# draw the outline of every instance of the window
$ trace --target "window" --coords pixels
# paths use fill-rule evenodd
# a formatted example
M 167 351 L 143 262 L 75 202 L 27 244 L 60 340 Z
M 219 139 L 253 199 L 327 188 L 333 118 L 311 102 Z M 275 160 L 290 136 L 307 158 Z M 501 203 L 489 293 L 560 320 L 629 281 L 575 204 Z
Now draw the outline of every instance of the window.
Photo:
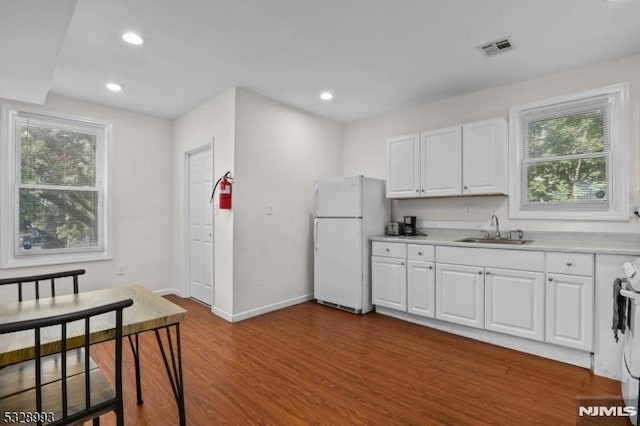
M 558 99 L 548 100 L 510 108 L 512 170 L 510 176 L 510 216 L 515 218 L 628 220 L 629 190 L 628 142 L 626 133 L 628 84 L 622 84 Z
M 16 267 L 108 259 L 108 199 L 107 194 L 108 172 L 108 150 L 111 134 L 111 125 L 100 121 L 41 111 L 23 110 L 3 105 L 2 110 L 2 144 L 0 156 L 3 171 L 1 177 L 1 253 L 2 267 Z

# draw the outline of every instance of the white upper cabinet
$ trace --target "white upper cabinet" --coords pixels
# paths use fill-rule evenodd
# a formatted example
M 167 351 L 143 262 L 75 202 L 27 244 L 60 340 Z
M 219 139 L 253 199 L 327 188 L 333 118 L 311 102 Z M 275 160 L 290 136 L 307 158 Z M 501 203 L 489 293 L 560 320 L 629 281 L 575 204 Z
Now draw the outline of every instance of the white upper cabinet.
M 462 152 L 462 132 L 460 126 L 454 126 L 421 134 L 421 196 L 452 196 L 461 194 L 462 172 L 461 156 Z
M 387 197 L 392 198 L 407 198 L 491 194 L 506 194 L 508 187 L 508 135 L 506 119 L 499 118 L 449 127 L 407 136 L 392 138 L 387 141 Z
M 418 134 L 414 134 L 395 138 L 387 140 L 387 172 L 386 189 L 387 197 L 392 198 L 399 198 L 416 197 L 420 195 L 420 138 Z
M 495 119 L 465 124 L 462 127 L 462 178 L 463 184 L 462 193 L 466 195 L 489 194 L 507 194 L 508 186 L 508 137 L 507 122 L 503 117 Z

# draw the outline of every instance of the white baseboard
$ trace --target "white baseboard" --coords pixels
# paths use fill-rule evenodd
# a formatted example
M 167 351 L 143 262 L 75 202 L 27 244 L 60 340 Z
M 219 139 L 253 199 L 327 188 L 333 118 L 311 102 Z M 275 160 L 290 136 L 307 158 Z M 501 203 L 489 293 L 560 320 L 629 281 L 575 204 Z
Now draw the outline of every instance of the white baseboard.
M 230 314 L 216 307 L 213 308 L 213 313 L 229 322 L 235 323 L 244 320 L 270 312 L 308 301 L 314 299 L 313 294 L 304 295 L 256 308 L 235 314 Z
M 382 314 L 454 334 L 519 351 L 570 364 L 589 369 L 592 369 L 591 353 L 546 343 L 503 334 L 481 329 L 477 329 L 447 322 L 418 316 L 382 307 L 376 307 L 376 312 Z
M 181 290 L 174 288 L 165 288 L 161 289 L 153 290 L 154 293 L 159 295 L 162 296 L 171 295 L 175 295 L 180 297 L 184 297 Z
M 233 322 L 233 315 L 219 308 L 214 306 L 212 310 L 213 314 L 220 317 L 225 320 L 229 322 Z

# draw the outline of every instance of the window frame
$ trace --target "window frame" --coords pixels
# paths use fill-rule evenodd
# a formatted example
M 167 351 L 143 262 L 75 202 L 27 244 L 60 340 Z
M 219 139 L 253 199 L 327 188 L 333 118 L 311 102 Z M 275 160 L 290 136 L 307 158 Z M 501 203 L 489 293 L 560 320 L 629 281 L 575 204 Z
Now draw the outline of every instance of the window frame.
M 107 260 L 111 260 L 112 224 L 112 195 L 110 189 L 112 185 L 112 166 L 113 124 L 102 120 L 39 109 L 5 104 L 0 106 L 0 165 L 2 169 L 0 173 L 0 227 L 2 231 L 0 237 L 0 269 Z M 17 160 L 18 149 L 21 144 L 17 132 L 17 124 L 24 119 L 23 115 L 30 115 L 45 125 L 50 126 L 59 123 L 63 129 L 85 132 L 91 127 L 98 136 L 96 142 L 96 185 L 99 194 L 98 207 L 99 247 L 91 248 L 76 248 L 52 249 L 43 254 L 27 253 L 20 253 L 18 248 L 19 228 L 18 224 L 19 206 L 18 198 L 19 190 L 17 173 L 20 167 Z
M 511 218 L 520 219 L 583 220 L 629 220 L 629 135 L 629 83 L 622 83 L 569 95 L 547 99 L 510 107 L 509 114 L 510 164 L 509 195 L 509 213 Z M 522 116 L 529 111 L 555 107 L 561 104 L 575 103 L 576 113 L 578 115 L 579 105 L 591 99 L 605 96 L 610 104 L 609 113 L 609 149 L 608 162 L 610 191 L 608 209 L 585 209 L 589 204 L 575 203 L 583 209 L 569 209 L 566 204 L 561 204 L 554 208 L 546 208 L 526 207 L 527 203 L 523 172 L 525 130 L 522 126 Z

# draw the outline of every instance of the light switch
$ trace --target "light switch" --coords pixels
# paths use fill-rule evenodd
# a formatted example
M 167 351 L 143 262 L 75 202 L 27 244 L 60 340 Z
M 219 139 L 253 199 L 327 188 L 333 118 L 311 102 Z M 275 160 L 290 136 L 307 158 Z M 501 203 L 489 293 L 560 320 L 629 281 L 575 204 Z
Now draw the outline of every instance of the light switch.
M 266 205 L 266 214 L 269 215 L 273 215 L 273 205 L 269 203 L 267 204 Z

